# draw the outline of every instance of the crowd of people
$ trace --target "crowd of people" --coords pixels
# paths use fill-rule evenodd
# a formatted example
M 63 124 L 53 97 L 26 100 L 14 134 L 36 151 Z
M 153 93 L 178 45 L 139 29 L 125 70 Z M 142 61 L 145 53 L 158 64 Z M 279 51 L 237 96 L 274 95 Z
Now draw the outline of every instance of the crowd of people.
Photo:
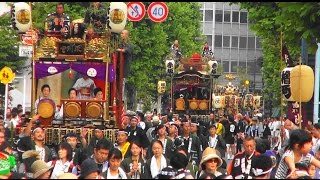
M 0 178 L 61 179 L 181 179 L 283 179 L 315 179 L 320 177 L 319 169 L 320 165 L 320 123 L 311 125 L 301 130 L 287 118 L 282 121 L 278 118 L 264 118 L 260 116 L 249 117 L 239 113 L 234 116 L 219 116 L 212 112 L 206 121 L 187 114 L 167 114 L 157 115 L 150 112 L 145 113 L 128 111 L 123 118 L 122 126 L 116 133 L 116 143 L 105 137 L 103 131 L 105 127 L 99 124 L 95 127 L 93 137 L 88 141 L 88 128 L 83 128 L 80 134 L 72 133 L 66 134 L 61 143 L 55 147 L 50 147 L 45 144 L 46 135 L 44 129 L 37 123 L 39 115 L 34 116 L 23 121 L 23 116 L 18 115 L 17 121 L 27 126 L 22 130 L 16 132 L 15 142 L 10 140 L 12 132 L 8 122 L 4 122 L 1 115 L 0 134 L 0 164 L 6 171 L 0 170 Z M 22 110 L 14 107 L 11 112 L 7 112 L 7 117 L 11 117 Z

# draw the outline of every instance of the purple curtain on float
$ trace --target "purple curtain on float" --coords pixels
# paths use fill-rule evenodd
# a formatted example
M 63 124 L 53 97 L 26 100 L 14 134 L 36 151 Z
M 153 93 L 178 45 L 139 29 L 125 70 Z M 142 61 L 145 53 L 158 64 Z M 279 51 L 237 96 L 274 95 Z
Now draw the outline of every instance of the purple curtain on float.
M 60 73 L 67 70 L 71 68 L 73 70 L 81 74 L 87 74 L 88 69 L 90 68 L 94 68 L 97 72 L 96 78 L 100 80 L 105 80 L 106 65 L 104 64 L 97 64 L 95 63 L 89 64 L 45 64 L 36 63 L 35 66 L 36 74 L 35 72 L 36 77 L 34 78 L 38 79 L 45 78 L 43 77 L 49 76 Z M 115 74 L 113 65 L 109 63 L 108 74 L 108 82 L 113 82 L 115 78 Z M 55 70 L 49 74 L 48 70 L 49 68 Z

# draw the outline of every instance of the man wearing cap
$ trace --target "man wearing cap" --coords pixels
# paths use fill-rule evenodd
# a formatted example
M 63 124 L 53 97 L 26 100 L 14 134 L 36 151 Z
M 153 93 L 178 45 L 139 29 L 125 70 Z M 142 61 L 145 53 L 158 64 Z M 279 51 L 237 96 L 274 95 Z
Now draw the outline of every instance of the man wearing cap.
M 81 173 L 79 177 L 79 179 L 98 179 L 99 177 L 100 171 L 97 165 L 94 160 L 90 159 L 86 159 L 86 160 L 82 162 L 81 167 Z
M 123 158 L 127 158 L 131 156 L 130 146 L 130 142 L 128 142 L 128 134 L 125 130 L 121 129 L 120 129 L 117 134 L 117 143 L 114 144 L 114 147 L 120 150 L 122 154 Z
M 185 118 L 182 122 L 182 130 L 183 146 L 184 148 L 188 154 L 189 161 L 190 161 L 196 164 L 199 164 L 202 152 L 201 146 L 201 142 L 199 138 L 200 137 L 195 136 L 190 133 L 190 122 L 188 122 Z
M 33 116 L 26 128 L 24 133 L 25 137 L 21 138 L 18 142 L 17 147 L 18 152 L 21 153 L 22 153 L 29 150 L 34 150 L 38 151 L 40 155 L 40 159 L 46 162 L 48 162 L 52 160 L 52 153 L 55 153 L 44 144 L 45 136 L 44 130 L 40 127 L 35 128 L 31 133 L 32 124 L 36 122 L 36 120 L 38 120 L 40 116 L 38 113 L 37 115 Z
M 128 132 L 128 140 L 129 142 L 133 142 L 133 141 L 137 140 L 141 142 L 142 142 L 142 144 L 143 148 L 147 148 L 151 142 L 147 141 L 147 137 L 145 133 L 141 128 L 137 126 L 138 122 L 138 118 L 136 116 L 132 116 L 130 120 L 130 127 L 128 127 L 124 130 L 127 132 Z
M 158 116 L 153 116 L 151 121 L 152 125 L 152 127 L 151 127 L 147 130 L 146 135 L 150 143 L 153 139 L 154 137 L 153 131 L 154 133 L 155 128 L 159 125 L 160 120 Z

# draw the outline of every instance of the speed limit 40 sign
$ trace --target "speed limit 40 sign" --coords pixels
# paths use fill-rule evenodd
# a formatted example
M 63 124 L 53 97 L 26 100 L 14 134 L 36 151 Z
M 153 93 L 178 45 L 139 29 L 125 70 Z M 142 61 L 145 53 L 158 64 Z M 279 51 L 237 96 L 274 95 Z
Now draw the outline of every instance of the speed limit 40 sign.
M 152 2 L 149 6 L 147 12 L 148 15 L 151 20 L 155 22 L 163 22 L 167 18 L 169 11 L 168 7 L 167 6 L 164 2 Z

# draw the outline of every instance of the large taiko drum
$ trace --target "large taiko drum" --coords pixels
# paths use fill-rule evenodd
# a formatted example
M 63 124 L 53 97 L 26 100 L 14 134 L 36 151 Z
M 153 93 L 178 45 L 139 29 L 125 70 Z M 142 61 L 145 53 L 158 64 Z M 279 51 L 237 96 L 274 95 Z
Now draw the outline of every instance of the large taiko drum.
M 103 112 L 103 108 L 102 105 L 96 102 L 91 102 L 87 104 L 86 107 L 86 116 L 89 118 L 98 119 L 102 116 Z
M 38 104 L 37 111 L 40 116 L 40 124 L 44 126 L 45 127 L 51 126 L 55 111 L 55 103 L 52 99 L 46 98 L 42 99 L 41 99 Z
M 76 118 L 80 116 L 81 112 L 81 105 L 80 107 L 79 103 L 75 102 L 69 102 L 65 104 L 64 107 L 64 117 L 71 118 Z

